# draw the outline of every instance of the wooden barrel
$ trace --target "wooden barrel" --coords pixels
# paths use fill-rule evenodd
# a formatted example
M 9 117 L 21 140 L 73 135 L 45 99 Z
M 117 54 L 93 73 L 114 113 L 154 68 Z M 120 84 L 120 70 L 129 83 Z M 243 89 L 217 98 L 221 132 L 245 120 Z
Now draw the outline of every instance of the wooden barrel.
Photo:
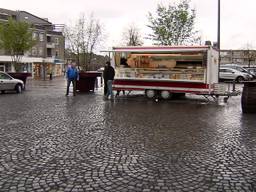
M 241 100 L 242 109 L 243 113 L 256 113 L 256 82 L 245 82 L 244 85 Z

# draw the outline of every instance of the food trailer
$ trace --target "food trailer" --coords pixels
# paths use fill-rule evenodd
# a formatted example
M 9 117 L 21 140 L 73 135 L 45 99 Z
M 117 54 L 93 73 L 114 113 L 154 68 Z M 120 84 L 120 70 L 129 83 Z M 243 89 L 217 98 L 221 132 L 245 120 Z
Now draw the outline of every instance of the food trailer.
M 218 57 L 218 51 L 211 46 L 150 46 L 146 47 L 140 46 L 131 46 L 129 47 L 113 47 L 112 51 L 113 55 L 111 62 L 116 71 L 116 75 L 113 84 L 113 90 L 122 91 L 122 90 L 131 91 L 145 91 L 145 95 L 149 98 L 153 98 L 160 97 L 166 100 L 176 94 L 183 94 L 190 93 L 200 95 L 216 97 L 221 96 L 227 96 L 227 97 L 238 94 L 234 90 L 228 91 L 225 84 L 219 84 L 218 75 L 219 66 Z

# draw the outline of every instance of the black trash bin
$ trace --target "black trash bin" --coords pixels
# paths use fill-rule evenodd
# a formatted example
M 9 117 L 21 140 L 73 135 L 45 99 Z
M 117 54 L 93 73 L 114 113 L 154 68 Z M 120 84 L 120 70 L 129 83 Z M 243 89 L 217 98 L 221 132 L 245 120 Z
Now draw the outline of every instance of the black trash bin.
M 79 80 L 77 82 L 76 89 L 80 92 L 90 92 L 90 91 L 94 92 L 95 86 L 96 78 L 101 76 L 102 73 L 94 71 L 87 71 L 85 72 L 80 72 L 79 75 Z
M 256 81 L 252 81 L 248 82 L 244 82 L 244 85 L 241 100 L 242 109 L 243 113 L 256 113 Z

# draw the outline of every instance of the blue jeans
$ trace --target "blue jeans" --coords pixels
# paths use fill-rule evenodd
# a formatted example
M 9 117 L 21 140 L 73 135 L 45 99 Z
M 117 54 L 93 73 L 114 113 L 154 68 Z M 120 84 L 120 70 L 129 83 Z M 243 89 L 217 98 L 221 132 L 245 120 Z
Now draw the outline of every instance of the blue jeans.
M 112 84 L 113 80 L 108 80 L 107 83 L 107 96 L 106 94 L 107 98 L 109 96 L 113 97 Z
M 68 79 L 67 82 L 67 88 L 66 95 L 70 94 L 69 93 L 69 88 L 72 81 L 73 89 L 73 95 L 76 95 L 76 80 L 72 79 Z

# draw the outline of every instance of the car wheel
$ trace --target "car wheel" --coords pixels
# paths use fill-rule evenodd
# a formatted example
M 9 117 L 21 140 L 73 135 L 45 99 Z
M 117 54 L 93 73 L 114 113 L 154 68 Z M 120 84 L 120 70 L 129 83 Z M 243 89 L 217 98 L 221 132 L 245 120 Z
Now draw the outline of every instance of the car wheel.
M 240 76 L 236 78 L 236 81 L 239 83 L 245 80 L 244 79 L 242 76 Z
M 22 91 L 22 86 L 19 84 L 17 84 L 15 88 L 15 89 L 17 93 L 21 93 Z
M 4 94 L 5 92 L 5 90 L 2 90 L 1 93 Z

